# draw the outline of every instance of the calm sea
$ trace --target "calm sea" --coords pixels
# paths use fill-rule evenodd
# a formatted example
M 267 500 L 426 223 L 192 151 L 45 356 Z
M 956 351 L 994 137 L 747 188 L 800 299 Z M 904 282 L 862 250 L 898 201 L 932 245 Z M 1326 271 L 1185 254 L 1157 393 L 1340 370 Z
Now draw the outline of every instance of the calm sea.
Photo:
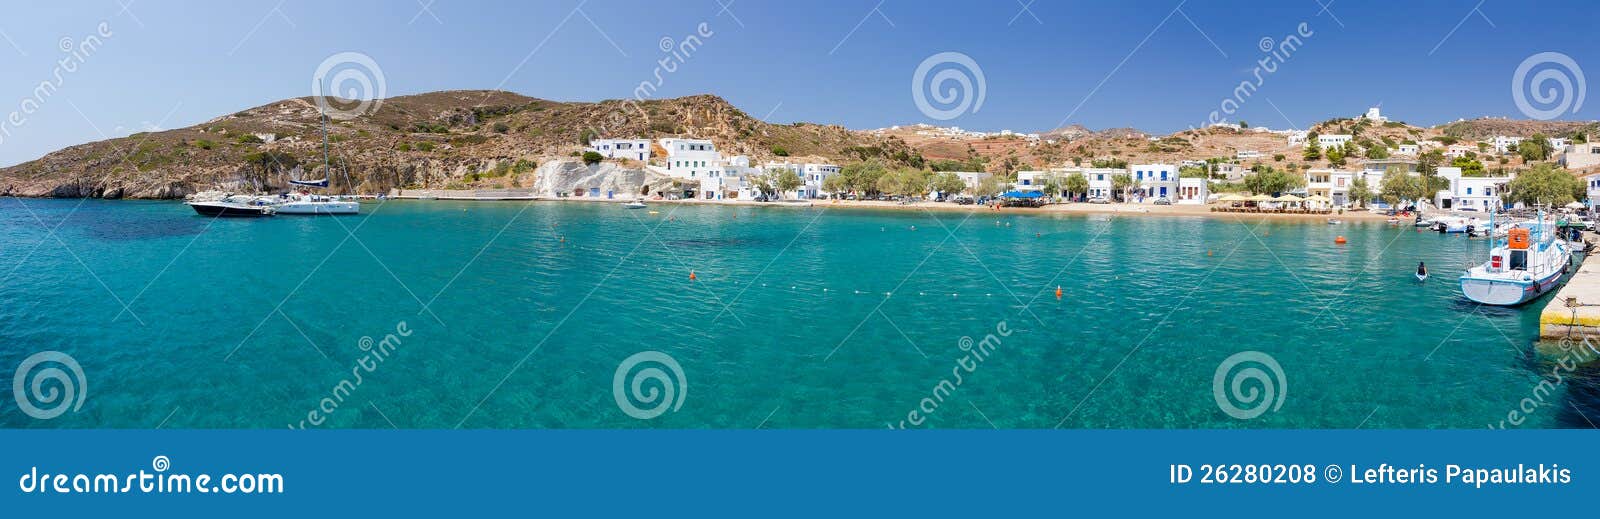
M 660 205 L 636 211 L 609 204 L 397 202 L 363 204 L 362 216 L 210 220 L 172 202 L 5 199 L 0 199 L 0 361 L 30 407 L 58 414 L 45 420 L 8 397 L 0 408 L 0 427 L 219 428 L 637 428 L 917 428 L 1474 428 L 1497 425 L 1518 407 L 1523 427 L 1588 427 L 1600 414 L 1600 387 L 1593 367 L 1565 374 L 1561 385 L 1537 388 L 1558 366 L 1533 354 L 1540 303 L 1516 309 L 1475 306 L 1460 298 L 1454 277 L 1486 250 L 1486 242 L 1372 223 L 1335 225 L 1181 217 L 1043 216 Z M 57 357 L 15 378 L 24 360 L 46 351 L 62 352 L 82 371 L 82 382 Z M 62 409 L 62 379 L 37 376 L 50 365 L 71 378 L 74 402 Z M 1421 260 L 1435 275 L 1421 284 L 1411 274 Z

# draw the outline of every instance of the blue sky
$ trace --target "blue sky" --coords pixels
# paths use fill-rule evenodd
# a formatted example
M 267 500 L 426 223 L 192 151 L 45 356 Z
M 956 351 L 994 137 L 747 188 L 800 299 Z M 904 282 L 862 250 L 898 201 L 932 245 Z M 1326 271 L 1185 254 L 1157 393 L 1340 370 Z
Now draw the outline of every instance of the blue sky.
M 177 128 L 278 99 L 309 95 L 312 75 L 325 58 L 344 51 L 361 52 L 378 64 L 388 96 L 448 89 L 504 89 L 539 98 L 588 101 L 631 96 L 639 82 L 653 79 L 663 37 L 679 43 L 704 22 L 712 35 L 674 72 L 666 73 L 656 97 L 711 93 L 772 122 L 811 121 L 863 128 L 926 122 L 986 130 L 1040 131 L 1075 122 L 1095 129 L 1126 126 L 1164 133 L 1202 124 L 1265 54 L 1258 47 L 1265 37 L 1279 43 L 1303 21 L 1313 34 L 1228 118 L 1278 128 L 1352 115 L 1381 102 L 1386 114 L 1418 125 L 1486 115 L 1524 118 L 1514 99 L 1511 79 L 1522 61 L 1540 52 L 1563 52 L 1591 74 L 1600 71 L 1600 51 L 1592 31 L 1600 25 L 1600 11 L 1582 2 L 1285 0 L 1276 2 L 1137 1 L 1088 3 L 1041 0 L 974 2 L 883 0 L 841 2 L 561 0 L 526 2 L 411 1 L 180 3 L 149 0 L 12 4 L 0 24 L 0 155 L 0 165 L 16 164 L 66 146 L 153 128 Z M 944 51 L 970 56 L 984 75 L 982 106 L 945 121 L 932 120 L 914 101 L 911 84 L 919 63 Z M 112 34 L 18 125 L 4 121 L 40 83 L 54 78 L 63 37 L 79 43 L 104 21 Z M 1559 119 L 1600 119 L 1600 99 L 1589 99 Z

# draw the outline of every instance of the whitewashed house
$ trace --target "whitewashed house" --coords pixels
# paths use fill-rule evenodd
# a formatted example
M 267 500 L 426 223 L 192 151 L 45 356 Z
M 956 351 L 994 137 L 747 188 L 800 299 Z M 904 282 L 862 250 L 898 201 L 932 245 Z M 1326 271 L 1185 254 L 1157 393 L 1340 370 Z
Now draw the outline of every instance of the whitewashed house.
M 1352 204 L 1349 194 L 1350 187 L 1357 176 L 1355 172 L 1320 168 L 1310 169 L 1305 172 L 1307 196 L 1321 196 L 1331 199 L 1334 206 L 1347 206 Z M 1376 191 L 1376 188 L 1369 185 L 1369 189 Z
M 1571 144 L 1562 151 L 1558 159 L 1559 163 L 1564 167 L 1570 169 L 1582 169 L 1600 165 L 1600 143 L 1589 142 Z
M 1502 207 L 1501 194 L 1511 179 L 1507 177 L 1463 177 L 1461 168 L 1453 167 L 1439 167 L 1436 172 L 1438 176 L 1449 181 L 1449 186 L 1435 194 L 1433 202 L 1437 208 L 1449 210 L 1486 211 L 1497 210 Z
M 839 165 L 830 164 L 810 163 L 769 162 L 762 169 L 786 169 L 795 173 L 801 180 L 801 185 L 796 189 L 786 192 L 784 196 L 803 199 L 813 199 L 832 194 L 822 188 L 823 183 L 830 177 L 839 174 L 842 169 Z
M 709 140 L 676 138 L 662 138 L 657 142 L 666 151 L 665 167 L 668 174 L 676 178 L 698 180 L 706 177 L 713 172 L 718 172 L 722 169 L 721 158 L 713 143 Z
M 1587 196 L 1586 203 L 1592 211 L 1600 202 L 1600 173 L 1584 176 L 1587 188 Z
M 1444 156 L 1451 158 L 1457 158 L 1466 156 L 1469 153 L 1476 153 L 1477 148 L 1476 146 L 1461 144 L 1452 144 L 1447 147 Z
M 1388 122 L 1388 118 L 1382 115 L 1379 107 L 1372 107 L 1367 110 L 1363 117 L 1367 120 L 1380 124 Z
M 975 191 L 983 181 L 993 176 L 991 173 L 983 172 L 952 172 L 962 181 L 967 191 Z
M 1180 177 L 1178 185 L 1175 203 L 1184 204 L 1205 204 L 1209 195 L 1209 182 L 1207 179 L 1198 177 Z
M 1119 174 L 1125 174 L 1124 170 L 1112 168 L 1086 168 L 1083 172 L 1088 181 L 1088 198 L 1097 198 L 1114 199 L 1114 189 L 1113 176 Z
M 1166 198 L 1170 201 L 1177 191 L 1179 167 L 1173 164 L 1134 164 L 1128 166 L 1127 172 L 1132 178 L 1135 197 L 1151 200 L 1160 198 Z
M 1260 151 L 1246 150 L 1240 150 L 1236 152 L 1235 159 L 1239 160 L 1260 159 L 1263 155 Z
M 1493 148 L 1497 154 L 1506 154 L 1515 151 L 1517 146 L 1524 140 L 1522 137 L 1495 136 L 1492 141 Z
M 1329 134 L 1327 135 L 1319 135 L 1317 138 L 1317 144 L 1320 148 L 1325 149 L 1338 146 L 1346 146 L 1352 140 L 1353 136 L 1348 134 Z
M 1393 154 L 1397 155 L 1414 156 L 1418 155 L 1420 151 L 1420 146 L 1416 144 L 1400 144 L 1393 150 Z
M 585 150 L 598 153 L 606 158 L 617 159 L 628 159 L 642 161 L 648 161 L 651 154 L 651 143 L 649 139 L 593 139 Z
M 1290 147 L 1303 147 L 1306 143 L 1308 136 L 1308 131 L 1293 131 L 1287 134 L 1287 145 Z

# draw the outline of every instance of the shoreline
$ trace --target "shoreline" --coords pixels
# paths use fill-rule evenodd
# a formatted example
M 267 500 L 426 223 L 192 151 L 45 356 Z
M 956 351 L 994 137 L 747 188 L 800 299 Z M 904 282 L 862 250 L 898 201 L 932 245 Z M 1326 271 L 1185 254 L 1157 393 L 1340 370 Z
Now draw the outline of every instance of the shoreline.
M 907 204 L 884 201 L 812 200 L 806 205 L 791 202 L 760 202 L 748 200 L 718 200 L 678 199 L 674 200 L 646 200 L 646 204 L 676 204 L 718 206 L 785 208 L 819 208 L 862 210 L 928 212 L 968 212 L 977 211 L 1001 214 L 1045 215 L 1084 215 L 1099 214 L 1147 216 L 1227 218 L 1232 217 L 1267 218 L 1280 220 L 1325 223 L 1328 218 L 1365 221 L 1386 222 L 1389 216 L 1364 210 L 1348 210 L 1343 214 L 1224 213 L 1210 211 L 1211 205 L 1187 204 L 1160 205 L 1128 203 L 1094 204 L 1080 202 L 1052 204 L 1037 208 L 1019 207 L 1003 207 L 996 209 L 989 206 L 959 205 L 953 203 L 925 201 Z M 520 201 L 542 202 L 607 203 L 621 204 L 629 200 L 579 197 L 531 197 L 497 198 L 445 197 L 428 199 L 412 196 L 397 196 L 390 199 L 433 201 L 515 202 Z

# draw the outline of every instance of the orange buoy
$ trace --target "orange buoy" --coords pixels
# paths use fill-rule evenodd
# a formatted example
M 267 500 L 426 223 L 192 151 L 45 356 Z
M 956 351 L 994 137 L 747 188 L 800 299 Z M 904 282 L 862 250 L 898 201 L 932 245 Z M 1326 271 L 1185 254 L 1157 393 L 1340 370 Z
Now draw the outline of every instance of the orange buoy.
M 1063 291 L 1061 287 L 1059 286 L 1058 286 L 1055 291 L 1055 296 L 1057 299 L 1061 299 L 1063 295 Z
M 1347 244 L 1347 239 L 1343 236 L 1341 235 L 1336 237 L 1334 241 L 1336 245 L 1337 244 Z
M 1209 257 L 1213 256 L 1213 252 L 1212 250 L 1208 250 L 1207 253 L 1208 257 Z
M 690 280 L 693 281 L 697 279 L 695 272 L 691 270 L 689 277 Z

